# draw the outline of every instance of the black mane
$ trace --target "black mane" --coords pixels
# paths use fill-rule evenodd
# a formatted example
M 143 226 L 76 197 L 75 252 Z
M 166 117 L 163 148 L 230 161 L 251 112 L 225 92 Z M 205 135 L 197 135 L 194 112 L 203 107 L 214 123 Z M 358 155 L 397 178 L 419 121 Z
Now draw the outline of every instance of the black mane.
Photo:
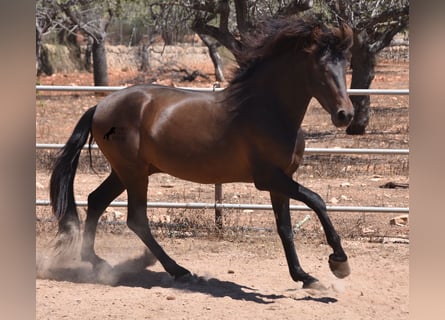
M 243 44 L 243 48 L 235 53 L 239 66 L 236 70 L 233 78 L 230 83 L 232 85 L 241 82 L 247 78 L 257 66 L 269 57 L 278 56 L 283 52 L 291 49 L 298 50 L 303 50 L 307 52 L 322 52 L 328 49 L 334 54 L 340 56 L 347 56 L 347 52 L 352 44 L 352 32 L 350 28 L 346 26 L 340 26 L 340 28 L 332 28 L 322 23 L 320 19 L 314 16 L 309 16 L 305 17 L 290 17 L 266 20 L 261 23 L 255 32 L 245 38 Z

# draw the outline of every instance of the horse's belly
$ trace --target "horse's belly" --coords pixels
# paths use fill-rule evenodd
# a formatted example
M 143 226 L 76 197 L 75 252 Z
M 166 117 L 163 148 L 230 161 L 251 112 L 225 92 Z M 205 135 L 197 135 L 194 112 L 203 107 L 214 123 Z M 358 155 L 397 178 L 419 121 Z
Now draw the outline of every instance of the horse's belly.
M 233 170 L 227 171 L 219 171 L 212 168 L 202 168 L 198 171 L 192 171 L 197 169 L 193 167 L 187 168 L 188 167 L 176 168 L 171 167 L 167 170 L 162 170 L 162 172 L 167 173 L 177 178 L 197 183 L 204 184 L 230 183 L 235 182 L 252 182 L 251 175 L 247 174 L 244 172 L 237 172 Z
M 248 182 L 252 181 L 250 169 L 248 163 L 242 154 L 233 152 L 235 150 L 217 149 L 207 152 L 196 152 L 180 150 L 163 150 L 163 147 L 156 150 L 151 150 L 147 155 L 147 161 L 161 171 L 182 179 L 199 183 L 211 183 Z M 149 154 L 152 152 L 156 154 Z

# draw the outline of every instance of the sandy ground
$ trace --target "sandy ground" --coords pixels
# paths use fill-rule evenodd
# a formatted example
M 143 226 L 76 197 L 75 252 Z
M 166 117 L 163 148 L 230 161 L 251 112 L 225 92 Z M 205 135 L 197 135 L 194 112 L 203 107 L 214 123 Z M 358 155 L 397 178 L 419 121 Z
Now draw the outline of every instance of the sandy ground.
M 408 271 L 409 247 L 405 244 L 374 244 L 355 241 L 344 241 L 344 247 L 349 255 L 352 273 L 349 277 L 341 280 L 337 279 L 330 273 L 327 261 L 330 250 L 329 246 L 297 243 L 300 259 L 305 269 L 319 279 L 328 288 L 323 291 L 301 289 L 301 283 L 294 283 L 289 275 L 283 251 L 277 235 L 270 234 L 248 237 L 236 241 L 196 239 L 161 239 L 163 246 L 177 261 L 196 274 L 196 279 L 190 283 L 178 283 L 164 271 L 159 263 L 142 270 L 136 263 L 128 260 L 142 254 L 142 246 L 132 234 L 125 233 L 120 235 L 99 234 L 97 245 L 99 254 L 116 267 L 116 271 L 112 278 L 94 276 L 91 271 L 91 266 L 73 263 L 61 267 L 45 265 L 45 240 L 38 239 L 38 274 L 41 278 L 36 279 L 36 319 L 272 319 L 408 319 Z

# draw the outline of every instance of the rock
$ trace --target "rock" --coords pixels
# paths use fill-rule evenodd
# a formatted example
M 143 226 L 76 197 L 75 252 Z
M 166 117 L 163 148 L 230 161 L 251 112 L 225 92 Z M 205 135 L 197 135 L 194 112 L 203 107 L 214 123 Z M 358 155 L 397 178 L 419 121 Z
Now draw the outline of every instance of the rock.
M 394 237 L 384 237 L 382 241 L 382 243 L 394 243 L 409 244 L 409 239 Z
M 376 231 L 368 227 L 364 227 L 363 229 L 362 227 L 362 233 L 366 234 L 369 233 L 373 233 Z
M 115 220 L 121 220 L 124 216 L 125 215 L 121 212 L 116 210 L 114 212 L 113 210 L 113 215 Z
M 400 183 L 392 182 L 388 182 L 378 187 L 383 188 L 387 188 L 391 189 L 402 188 L 406 189 L 409 188 L 409 184 L 407 183 Z
M 405 215 L 401 215 L 391 218 L 390 221 L 390 225 L 405 226 L 408 224 L 408 214 L 403 214 Z

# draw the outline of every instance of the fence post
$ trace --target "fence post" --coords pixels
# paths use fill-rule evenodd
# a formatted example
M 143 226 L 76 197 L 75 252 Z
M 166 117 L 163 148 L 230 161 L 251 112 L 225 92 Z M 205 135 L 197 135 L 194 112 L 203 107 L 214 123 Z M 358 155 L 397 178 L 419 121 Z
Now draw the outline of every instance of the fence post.
M 218 207 L 217 206 L 216 204 L 220 204 L 222 201 L 222 184 L 215 184 L 215 199 L 214 197 L 215 202 L 215 224 L 218 229 L 222 229 L 223 225 L 222 212 L 222 208 Z M 220 83 L 216 81 L 213 85 L 213 92 L 215 92 L 216 88 L 220 88 Z
M 222 210 L 222 208 L 215 205 L 215 222 L 216 226 L 218 229 L 222 229 L 223 225 Z M 215 204 L 219 204 L 222 203 L 222 184 L 215 184 Z

